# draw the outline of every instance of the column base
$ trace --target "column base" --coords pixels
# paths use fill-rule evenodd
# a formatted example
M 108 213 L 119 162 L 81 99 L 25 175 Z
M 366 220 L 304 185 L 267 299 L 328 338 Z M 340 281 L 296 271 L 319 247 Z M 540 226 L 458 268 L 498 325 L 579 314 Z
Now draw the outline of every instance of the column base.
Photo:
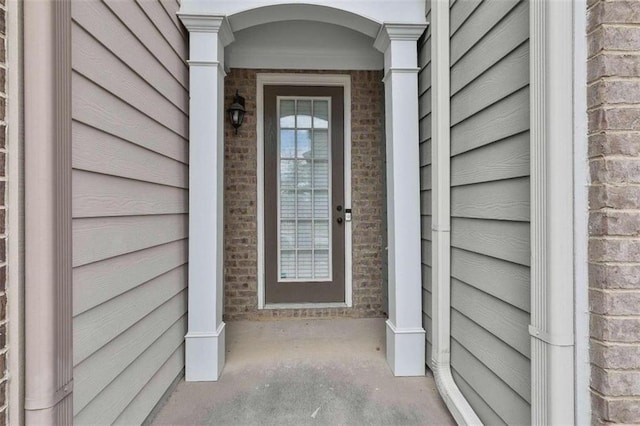
M 396 328 L 388 319 L 386 322 L 386 345 L 387 361 L 395 377 L 396 376 L 424 376 L 426 367 L 425 348 L 425 330 L 421 328 L 401 329 Z
M 194 332 L 188 332 L 185 338 L 186 343 L 185 370 L 185 380 L 189 382 L 206 381 L 217 381 L 221 373 L 225 363 L 225 324 L 223 321 L 214 333 Z

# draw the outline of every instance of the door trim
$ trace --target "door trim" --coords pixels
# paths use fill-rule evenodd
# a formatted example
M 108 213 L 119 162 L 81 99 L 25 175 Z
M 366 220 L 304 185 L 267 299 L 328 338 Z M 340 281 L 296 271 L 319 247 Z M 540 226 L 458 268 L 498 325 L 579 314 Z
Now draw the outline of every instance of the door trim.
M 331 303 L 279 304 L 265 304 L 265 264 L 264 241 L 265 228 L 264 217 L 264 93 L 264 85 L 315 86 L 336 86 L 343 87 L 344 93 L 344 200 L 346 208 L 351 208 L 352 204 L 351 191 L 351 76 L 347 74 L 299 74 L 277 73 L 257 73 L 256 105 L 257 111 L 257 215 L 258 245 L 257 249 L 258 269 L 257 273 L 258 289 L 258 309 L 288 309 L 342 307 L 352 307 L 352 221 L 345 222 L 345 303 Z

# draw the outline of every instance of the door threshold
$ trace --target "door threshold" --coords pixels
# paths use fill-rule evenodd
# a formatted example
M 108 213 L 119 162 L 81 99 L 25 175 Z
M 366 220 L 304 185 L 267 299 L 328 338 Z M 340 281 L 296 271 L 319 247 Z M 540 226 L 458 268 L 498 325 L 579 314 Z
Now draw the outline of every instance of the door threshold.
M 349 307 L 346 303 L 342 302 L 331 302 L 327 303 L 279 303 L 267 304 L 261 309 L 307 309 L 330 308 L 347 308 Z

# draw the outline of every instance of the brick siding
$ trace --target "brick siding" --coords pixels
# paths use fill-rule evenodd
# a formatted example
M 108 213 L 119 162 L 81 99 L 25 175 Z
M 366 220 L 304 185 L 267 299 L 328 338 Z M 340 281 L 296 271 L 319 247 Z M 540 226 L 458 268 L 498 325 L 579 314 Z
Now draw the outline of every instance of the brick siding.
M 352 159 L 353 257 L 353 308 L 270 310 L 257 311 L 257 189 L 256 166 L 257 159 L 256 142 L 256 74 L 260 72 L 275 72 L 271 70 L 231 69 L 225 80 L 225 105 L 230 105 L 236 90 L 246 99 L 247 116 L 237 135 L 227 120 L 225 120 L 225 232 L 224 240 L 225 264 L 224 320 L 284 318 L 383 317 L 382 273 L 384 250 L 384 198 L 383 88 L 381 71 L 319 72 L 314 73 L 350 74 L 352 85 Z
M 6 44 L 6 0 L 0 0 L 0 426 L 6 424 L 8 412 L 8 383 L 7 352 L 8 348 L 7 339 L 7 322 L 6 263 L 7 259 L 6 254 L 7 237 L 6 222 L 6 157 L 7 153 L 6 134 L 7 75 Z
M 588 5 L 588 82 L 590 185 L 590 216 L 589 273 L 591 324 L 591 387 L 593 424 L 617 423 L 621 424 L 640 423 L 640 79 L 640 1 L 589 0 Z
M 7 259 L 6 254 L 7 237 L 6 222 L 6 158 L 7 154 L 6 137 L 6 132 L 7 76 L 6 41 L 6 0 L 0 0 L 0 426 L 7 424 L 8 408 L 8 380 L 7 357 L 8 353 L 7 334 L 7 322 L 6 263 Z

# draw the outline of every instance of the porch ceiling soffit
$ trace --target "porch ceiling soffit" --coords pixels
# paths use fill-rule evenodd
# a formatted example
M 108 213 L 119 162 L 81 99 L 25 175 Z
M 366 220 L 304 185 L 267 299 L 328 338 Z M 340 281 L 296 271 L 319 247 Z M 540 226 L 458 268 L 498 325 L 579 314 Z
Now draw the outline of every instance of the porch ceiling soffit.
M 339 9 L 323 6 L 303 4 L 289 4 L 281 5 L 267 6 L 240 12 L 230 16 L 230 21 L 234 31 L 239 31 L 251 27 L 267 23 L 289 21 L 313 21 L 327 23 L 349 28 L 373 38 L 379 30 L 380 25 L 377 21 L 349 12 Z
M 383 54 L 374 48 L 373 43 L 374 39 L 364 34 L 342 26 L 315 21 L 287 21 L 260 25 L 235 32 L 235 41 L 225 49 L 225 64 L 231 68 L 276 69 L 337 70 L 379 70 L 384 67 Z

